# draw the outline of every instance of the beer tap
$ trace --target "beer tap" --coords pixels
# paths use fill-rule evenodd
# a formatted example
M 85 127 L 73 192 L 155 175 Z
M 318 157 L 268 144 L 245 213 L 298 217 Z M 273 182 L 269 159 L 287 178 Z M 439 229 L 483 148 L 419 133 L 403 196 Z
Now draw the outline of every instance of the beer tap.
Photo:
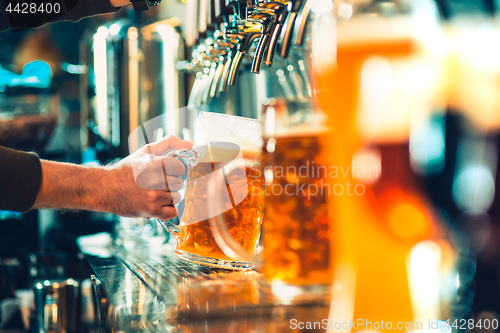
M 219 49 L 216 41 L 220 36 L 221 33 L 217 27 L 218 24 L 223 24 L 224 20 L 222 16 L 232 11 L 220 3 L 222 0 L 196 0 L 199 4 L 197 10 L 199 14 L 195 23 L 190 24 L 199 27 L 198 32 L 198 46 L 193 49 L 191 61 L 185 67 L 185 69 L 196 74 L 195 81 L 191 90 L 188 102 L 188 106 L 198 106 L 210 100 L 215 94 L 211 93 L 211 88 L 218 72 L 222 71 L 221 64 L 226 53 L 225 48 Z M 219 16 L 214 12 L 218 10 Z
M 227 86 L 229 81 L 229 78 L 230 70 L 232 66 L 232 54 L 233 53 L 229 52 L 224 65 L 221 76 L 219 85 L 217 88 L 218 93 L 224 92 L 227 90 Z
M 222 91 L 225 91 L 227 85 L 224 85 L 223 90 L 219 89 L 220 84 L 224 71 L 228 64 L 228 60 L 230 59 L 235 43 L 225 39 L 224 36 L 225 29 L 228 23 L 230 16 L 234 15 L 234 8 L 226 5 L 225 0 L 208 0 L 208 19 L 209 17 L 208 27 L 209 31 L 212 27 L 215 42 L 213 45 L 212 56 L 214 56 L 213 61 L 217 62 L 214 76 L 210 83 L 208 98 L 218 97 Z M 219 28 L 215 28 L 216 25 Z
M 260 37 L 261 33 L 261 28 L 260 24 L 246 25 L 239 31 L 225 33 L 227 37 L 237 40 L 238 47 L 234 56 L 232 59 L 228 81 L 228 85 L 233 85 L 236 81 L 237 74 L 242 60 L 243 55 L 247 54 L 256 38 Z
M 274 19 L 272 24 L 269 44 L 264 58 L 264 62 L 267 66 L 271 66 L 273 61 L 274 55 L 278 41 L 279 36 L 284 22 L 286 18 L 288 13 L 287 8 L 287 3 L 275 2 L 264 3 L 258 3 L 258 8 L 262 8 L 266 10 L 271 10 L 274 16 L 273 17 Z
M 306 25 L 308 21 L 309 15 L 311 11 L 312 0 L 304 0 L 301 5 L 295 21 L 293 32 L 294 45 L 299 46 L 303 45 L 305 39 L 305 35 Z
M 224 55 L 220 55 L 218 59 L 218 64 L 216 69 L 214 78 L 210 86 L 209 96 L 211 100 L 211 98 L 218 97 L 220 94 L 220 90 L 218 89 L 219 87 L 225 65 L 225 59 Z
M 213 81 L 215 76 L 217 63 L 214 61 L 210 61 L 210 65 L 208 68 L 207 78 L 205 84 L 203 91 L 201 95 L 201 103 L 199 104 L 204 104 L 210 101 L 210 95 L 211 85 Z
M 208 102 L 227 90 L 227 85 L 234 85 L 241 65 L 247 54 L 252 54 L 251 73 L 259 73 L 263 62 L 268 66 L 272 66 L 276 49 L 279 48 L 278 52 L 282 59 L 287 59 L 292 45 L 299 46 L 303 45 L 305 38 L 305 32 L 311 9 L 312 0 L 196 0 L 197 21 L 192 24 L 198 27 L 198 45 L 191 61 L 191 68 L 196 69 L 196 78 L 189 100 L 191 105 L 198 105 Z M 280 60 L 281 69 L 276 72 L 288 98 L 293 94 L 300 99 L 304 98 L 307 88 L 307 93 L 310 97 L 313 93 L 304 64 L 304 60 L 299 60 L 295 54 L 288 62 Z M 296 95 L 291 91 L 296 90 Z
M 188 107 L 192 107 L 196 106 L 200 90 L 203 90 L 204 68 L 205 68 L 199 48 L 195 48 L 192 53 L 192 59 L 186 67 L 190 72 L 195 72 L 195 81 L 192 87 L 188 100 Z
M 210 53 L 204 58 L 210 63 L 209 67 L 208 80 L 204 89 L 202 100 L 202 104 L 209 102 L 211 98 L 215 96 L 215 92 L 213 86 L 217 85 L 218 77 L 219 73 L 222 71 L 221 64 L 223 57 L 226 53 L 224 50 L 218 49 L 212 49 Z
M 290 8 L 291 6 L 290 11 L 286 17 L 281 30 L 280 41 L 280 46 L 279 55 L 283 58 L 287 58 L 290 50 L 292 36 L 297 15 L 302 6 L 302 3 L 306 0 L 294 0 L 289 4 Z
M 243 56 L 249 51 L 255 39 L 259 37 L 261 28 L 259 23 L 250 22 L 248 19 L 248 13 L 252 11 L 255 7 L 255 4 L 253 0 L 227 0 L 226 4 L 234 7 L 235 14 L 229 17 L 229 24 L 225 32 L 225 37 L 236 42 L 235 52 L 231 59 L 228 75 L 228 85 L 234 85 Z
M 260 71 L 261 64 L 264 56 L 264 52 L 270 39 L 270 34 L 273 30 L 273 18 L 274 14 L 264 12 L 257 10 L 249 16 L 248 21 L 253 22 L 260 24 L 261 28 L 260 34 L 260 38 L 256 48 L 252 63 L 251 72 L 258 74 Z
M 225 55 L 222 55 L 221 63 L 223 67 L 220 71 L 219 70 L 217 76 L 217 80 L 214 84 L 215 94 L 217 97 L 221 92 L 225 92 L 227 88 L 233 53 L 238 44 L 238 40 L 219 39 L 215 42 L 217 46 L 226 51 Z
M 213 38 L 206 38 L 204 42 L 198 45 L 198 46 L 193 52 L 193 58 L 192 63 L 195 63 L 191 66 L 196 69 L 196 78 L 189 99 L 189 105 L 199 106 L 200 105 L 207 102 L 208 98 L 208 90 L 215 74 L 215 69 L 217 60 L 217 56 L 213 54 Z
M 218 30 L 214 32 L 214 38 L 215 38 L 211 55 L 213 60 L 212 61 L 216 63 L 216 68 L 214 74 L 213 80 L 210 82 L 208 99 L 212 99 L 214 97 L 218 97 L 220 93 L 218 89 L 217 89 L 220 83 L 221 76 L 226 63 L 227 57 L 230 51 L 225 45 L 220 45 L 220 40 L 221 32 L 222 31 Z

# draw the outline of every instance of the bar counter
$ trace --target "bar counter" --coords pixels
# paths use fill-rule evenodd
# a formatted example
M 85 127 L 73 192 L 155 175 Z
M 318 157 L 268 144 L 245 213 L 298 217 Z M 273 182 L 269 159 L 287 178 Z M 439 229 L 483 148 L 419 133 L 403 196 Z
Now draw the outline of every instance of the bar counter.
M 328 319 L 329 306 L 325 304 L 315 304 L 287 305 L 279 304 L 273 296 L 269 285 L 261 274 L 255 271 L 232 271 L 192 264 L 178 259 L 172 251 L 162 255 L 141 252 L 127 253 L 116 250 L 107 258 L 87 255 L 88 260 L 95 274 L 92 278 L 96 295 L 100 332 L 194 332 L 198 333 L 251 332 L 325 332 L 324 324 L 320 328 L 318 323 Z M 297 323 L 316 322 L 316 329 L 299 329 Z

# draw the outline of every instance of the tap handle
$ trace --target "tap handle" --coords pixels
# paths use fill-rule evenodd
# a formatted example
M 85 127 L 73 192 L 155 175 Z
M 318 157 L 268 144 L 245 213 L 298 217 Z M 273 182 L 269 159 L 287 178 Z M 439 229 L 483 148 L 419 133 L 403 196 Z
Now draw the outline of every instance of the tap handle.
M 230 70 L 232 66 L 232 57 L 230 53 L 227 58 L 227 60 L 225 64 L 224 63 L 224 68 L 222 74 L 221 80 L 219 86 L 219 92 L 224 92 L 226 91 L 230 75 Z
M 271 37 L 267 34 L 262 34 L 262 35 L 257 45 L 255 53 L 253 58 L 251 72 L 256 74 L 260 73 L 260 70 L 262 62 L 264 56 L 264 52 L 269 42 L 270 38 Z
M 219 88 L 220 82 L 223 76 L 224 64 L 224 59 L 221 57 L 218 62 L 215 74 L 214 80 L 213 80 L 211 85 L 209 94 L 210 98 L 219 97 Z

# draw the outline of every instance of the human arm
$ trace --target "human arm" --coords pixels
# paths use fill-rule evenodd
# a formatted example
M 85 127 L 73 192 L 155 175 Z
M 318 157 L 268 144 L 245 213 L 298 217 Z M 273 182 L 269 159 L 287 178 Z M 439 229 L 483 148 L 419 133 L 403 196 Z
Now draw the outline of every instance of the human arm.
M 169 149 L 174 148 L 189 149 L 193 146 L 191 142 L 181 140 L 176 137 L 168 137 L 160 142 L 144 147 L 115 165 L 103 167 L 89 167 L 73 164 L 42 161 L 42 180 L 39 194 L 33 208 L 79 209 L 106 212 L 129 217 L 157 217 L 163 219 L 169 219 L 176 216 L 177 212 L 173 204 L 179 202 L 181 196 L 176 192 L 182 188 L 182 182 L 178 177 L 184 174 L 185 170 L 184 165 L 176 159 L 158 157 Z M 144 161 L 147 165 L 137 179 L 134 176 L 133 168 Z M 163 164 L 168 178 L 167 182 L 164 177 Z M 149 165 L 152 156 L 155 156 L 153 165 Z M 149 155 L 148 148 L 153 148 L 153 154 Z
M 168 150 L 174 148 L 188 149 L 192 148 L 192 143 L 170 135 L 157 143 L 151 144 L 142 148 L 116 164 L 103 167 L 88 167 L 79 165 L 46 161 L 42 161 L 42 179 L 39 193 L 33 208 L 79 209 L 106 212 L 129 217 L 157 217 L 163 219 L 169 219 L 177 216 L 177 211 L 173 204 L 179 202 L 181 196 L 176 192 L 182 188 L 182 181 L 178 177 L 184 174 L 185 170 L 184 165 L 176 159 L 160 157 Z

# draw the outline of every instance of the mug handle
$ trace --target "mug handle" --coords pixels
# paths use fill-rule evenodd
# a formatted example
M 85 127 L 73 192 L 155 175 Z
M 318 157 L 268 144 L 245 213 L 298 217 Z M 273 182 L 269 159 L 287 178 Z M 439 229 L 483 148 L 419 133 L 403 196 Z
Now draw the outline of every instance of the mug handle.
M 199 156 L 197 151 L 193 150 L 171 149 L 164 153 L 162 156 L 175 158 L 184 164 L 185 169 L 185 173 L 180 177 L 184 184 L 183 189 L 185 188 L 189 168 L 194 166 L 199 163 Z M 163 220 L 157 219 L 158 223 L 169 233 L 180 233 L 179 224 L 179 217 L 177 216 L 173 218 L 168 220 Z M 181 207 L 183 211 L 183 202 L 184 200 L 182 191 L 180 191 L 181 195 L 181 201 L 176 206 L 180 212 L 178 214 L 182 216 Z
M 223 203 L 222 193 L 221 188 L 225 188 L 229 182 L 227 176 L 231 170 L 231 166 L 227 166 L 221 169 L 223 174 L 222 178 L 217 177 L 211 178 L 208 182 L 208 210 L 209 216 L 214 216 L 208 219 L 212 234 L 217 244 L 224 253 L 226 255 L 231 259 L 237 261 L 244 261 L 248 262 L 257 268 L 262 266 L 263 262 L 262 256 L 252 254 L 242 247 L 230 234 L 225 222 L 223 215 L 218 207 L 218 204 Z M 234 203 L 231 191 L 229 191 L 229 195 L 231 198 L 231 202 Z
M 167 157 L 171 157 L 175 158 L 179 160 L 185 165 L 186 169 L 185 174 L 181 177 L 184 181 L 187 176 L 188 171 L 188 167 L 186 167 L 186 164 L 191 167 L 192 167 L 196 166 L 199 162 L 198 152 L 192 149 L 191 150 L 175 149 L 171 149 L 164 153 L 162 156 Z

